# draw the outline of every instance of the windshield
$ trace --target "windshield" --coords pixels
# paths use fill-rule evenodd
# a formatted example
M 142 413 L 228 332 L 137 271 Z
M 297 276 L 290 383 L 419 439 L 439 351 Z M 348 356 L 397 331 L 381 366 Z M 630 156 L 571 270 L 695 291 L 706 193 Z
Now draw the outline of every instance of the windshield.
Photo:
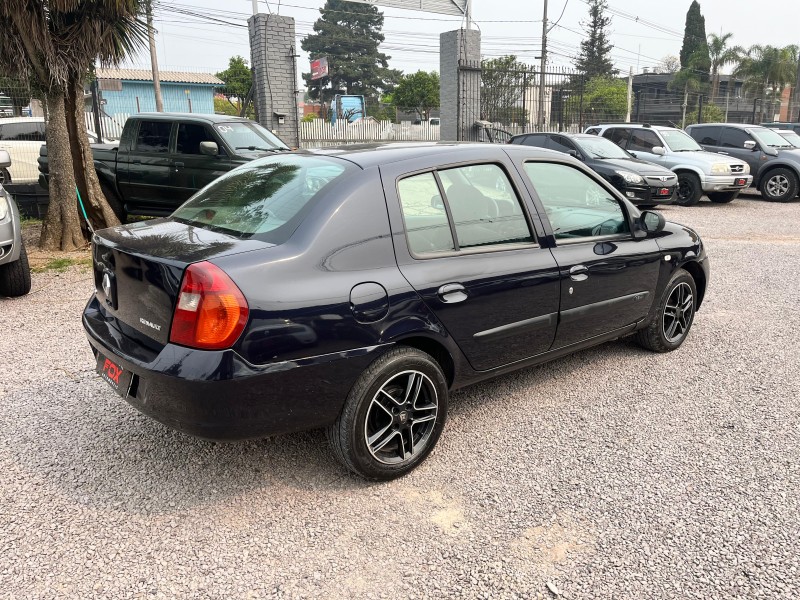
M 330 183 L 351 167 L 345 162 L 337 159 L 288 154 L 250 162 L 226 174 L 201 190 L 175 211 L 172 217 L 186 223 L 243 237 L 257 236 L 262 240 L 277 244 L 282 243 L 292 234 L 310 208 L 313 202 Z
M 746 130 L 763 146 L 767 146 L 773 148 L 787 148 L 791 147 L 791 144 L 777 132 L 773 130 L 765 128 L 755 128 Z
M 660 130 L 659 132 L 670 150 L 675 152 L 688 151 L 700 151 L 703 149 L 696 141 L 683 131 L 677 130 Z
M 800 148 L 800 135 L 793 131 L 789 130 L 785 130 L 778 133 L 791 144 L 795 147 Z
M 276 136 L 266 129 L 255 122 L 238 121 L 213 125 L 218 134 L 233 148 L 248 151 L 265 151 L 288 150 L 287 146 Z
M 577 140 L 582 150 L 592 158 L 603 159 L 628 159 L 632 158 L 626 151 L 613 142 L 605 138 L 597 137 L 581 138 Z

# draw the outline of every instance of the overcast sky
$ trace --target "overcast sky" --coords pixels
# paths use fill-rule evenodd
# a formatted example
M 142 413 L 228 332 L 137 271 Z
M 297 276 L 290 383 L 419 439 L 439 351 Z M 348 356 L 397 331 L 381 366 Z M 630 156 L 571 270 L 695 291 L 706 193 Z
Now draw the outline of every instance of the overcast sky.
M 158 0 L 156 16 L 157 42 L 161 67 L 215 72 L 225 68 L 229 57 L 238 54 L 250 59 L 246 21 L 252 10 L 252 0 Z M 681 46 L 686 12 L 692 0 L 609 0 L 609 8 L 624 14 L 612 14 L 611 41 L 615 47 L 611 54 L 617 68 L 626 73 L 631 66 L 637 72 L 657 65 L 665 55 L 678 55 Z M 706 21 L 707 32 L 733 32 L 733 43 L 746 46 L 758 43 L 776 45 L 800 44 L 800 29 L 797 24 L 799 0 L 701 0 L 701 9 Z M 474 18 L 482 33 L 482 54 L 486 57 L 514 54 L 526 63 L 534 63 L 541 44 L 543 0 L 473 0 Z M 408 72 L 439 69 L 438 39 L 441 32 L 457 29 L 461 23 L 458 18 L 396 9 L 382 9 L 385 15 L 383 52 L 391 56 L 390 66 Z M 586 20 L 588 12 L 586 0 L 549 0 L 549 23 L 561 18 L 549 34 L 550 66 L 569 66 L 582 38 L 581 21 Z M 288 4 L 261 0 L 259 6 L 262 12 L 272 11 L 295 18 L 299 44 L 319 15 L 323 0 L 288 0 Z M 206 22 L 174 12 L 176 8 L 192 10 L 212 18 L 231 23 Z M 130 65 L 149 66 L 149 56 L 142 55 L 129 61 Z M 298 71 L 308 71 L 308 58 L 304 54 L 298 61 Z

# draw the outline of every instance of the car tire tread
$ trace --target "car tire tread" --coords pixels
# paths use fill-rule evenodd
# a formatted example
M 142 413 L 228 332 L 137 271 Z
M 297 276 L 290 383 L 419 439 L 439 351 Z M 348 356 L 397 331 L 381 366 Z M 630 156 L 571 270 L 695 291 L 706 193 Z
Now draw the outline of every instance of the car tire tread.
M 21 244 L 20 253 L 19 257 L 16 261 L 0 266 L 0 296 L 13 297 L 17 297 L 25 295 L 30 292 L 31 286 L 31 277 L 27 253 L 24 244 Z
M 678 192 L 675 203 L 681 206 L 692 206 L 697 204 L 701 198 L 703 193 L 702 186 L 700 179 L 695 173 L 688 173 L 684 172 L 678 174 L 678 186 L 680 187 L 682 181 L 689 182 L 692 187 L 693 193 L 688 197 L 684 199 L 681 199 Z
M 679 348 L 688 336 L 694 319 L 694 312 L 689 327 L 681 339 L 675 343 L 669 342 L 664 335 L 662 318 L 665 306 L 674 288 L 681 283 L 688 283 L 692 291 L 695 304 L 695 312 L 697 305 L 697 287 L 694 279 L 689 272 L 683 269 L 677 269 L 666 285 L 658 304 L 655 316 L 646 327 L 636 332 L 635 337 L 638 344 L 644 348 L 657 353 L 666 353 Z
M 798 194 L 800 187 L 800 182 L 795 172 L 786 168 L 777 168 L 764 175 L 760 182 L 759 191 L 765 199 L 775 202 L 788 202 L 794 199 Z M 767 182 L 776 175 L 783 175 L 789 181 L 789 187 L 786 193 L 782 196 L 772 197 L 767 194 Z

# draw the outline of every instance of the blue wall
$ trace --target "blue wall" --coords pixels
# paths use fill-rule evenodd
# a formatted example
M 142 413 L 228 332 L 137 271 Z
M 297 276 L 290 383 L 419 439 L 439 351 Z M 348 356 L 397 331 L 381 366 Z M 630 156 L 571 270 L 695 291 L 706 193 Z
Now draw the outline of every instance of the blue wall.
M 191 99 L 191 113 L 214 114 L 213 95 L 215 86 L 207 84 L 185 84 L 162 82 L 161 89 L 165 112 L 190 112 L 189 99 Z M 102 97 L 107 103 L 102 107 L 107 115 L 112 116 L 119 114 L 134 114 L 138 112 L 156 112 L 154 91 L 152 82 L 133 81 L 122 81 L 122 92 L 102 91 Z

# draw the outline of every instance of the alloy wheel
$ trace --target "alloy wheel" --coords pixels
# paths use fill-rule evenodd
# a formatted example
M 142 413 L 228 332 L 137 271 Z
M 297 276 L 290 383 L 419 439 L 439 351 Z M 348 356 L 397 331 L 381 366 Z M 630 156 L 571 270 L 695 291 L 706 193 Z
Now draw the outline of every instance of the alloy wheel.
M 694 311 L 694 299 L 691 287 L 683 281 L 672 290 L 663 311 L 663 329 L 666 340 L 670 343 L 675 343 L 682 339 L 686 334 L 691 325 Z
M 438 408 L 438 399 L 435 386 L 427 375 L 417 370 L 409 370 L 394 375 L 384 383 L 372 399 L 367 411 L 365 423 L 365 437 L 370 454 L 379 462 L 393 465 L 410 461 L 427 447 L 435 427 Z
M 790 185 L 788 178 L 782 175 L 775 175 L 768 180 L 766 184 L 766 189 L 769 195 L 774 198 L 777 197 L 781 197 L 789 191 Z

